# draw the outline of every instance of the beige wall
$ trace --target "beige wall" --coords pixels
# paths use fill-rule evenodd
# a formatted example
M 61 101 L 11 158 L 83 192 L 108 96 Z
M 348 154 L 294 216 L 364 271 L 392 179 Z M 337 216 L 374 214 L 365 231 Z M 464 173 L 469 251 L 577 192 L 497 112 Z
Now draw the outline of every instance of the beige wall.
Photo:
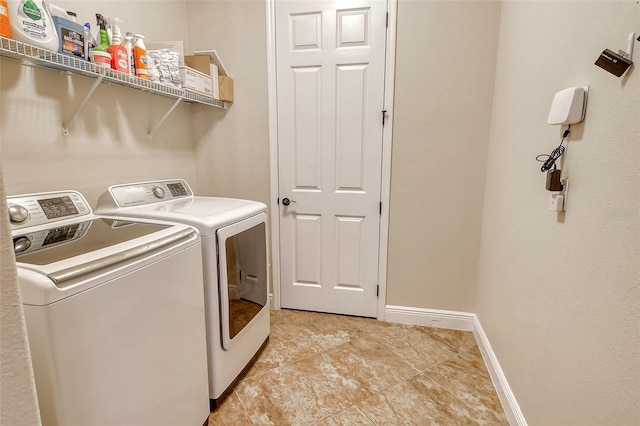
M 637 1 L 525 2 L 503 2 L 486 190 L 476 311 L 525 416 L 530 425 L 636 425 L 640 423 L 640 303 L 640 72 L 633 68 L 624 78 L 617 78 L 592 64 L 604 48 L 622 49 L 631 30 L 640 35 L 640 6 Z M 544 188 L 545 178 L 534 158 L 537 154 L 548 152 L 559 142 L 561 127 L 545 124 L 553 94 L 566 87 L 590 85 L 586 122 L 573 126 L 562 173 L 571 179 L 567 213 L 559 215 L 547 210 L 548 193 Z M 640 44 L 635 42 L 636 60 L 640 51 Z
M 393 138 L 387 304 L 414 307 L 463 311 L 473 311 L 484 189 L 484 181 L 500 12 L 500 3 L 489 1 L 400 1 L 398 6 L 395 109 Z
M 264 1 L 187 1 L 187 17 L 189 24 L 189 51 L 201 49 L 216 49 L 229 73 L 235 81 L 234 102 L 228 111 L 213 111 L 203 108 L 197 108 L 194 118 L 194 127 L 196 146 L 197 176 L 201 195 L 221 196 L 253 199 L 269 204 L 269 157 L 266 48 L 266 7 Z

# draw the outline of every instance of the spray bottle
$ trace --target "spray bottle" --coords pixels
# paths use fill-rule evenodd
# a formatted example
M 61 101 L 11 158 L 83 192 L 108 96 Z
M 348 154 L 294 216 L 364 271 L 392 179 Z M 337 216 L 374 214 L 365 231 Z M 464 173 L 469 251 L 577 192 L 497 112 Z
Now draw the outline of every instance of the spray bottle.
M 120 72 L 129 73 L 130 69 L 128 59 L 126 48 L 122 44 L 122 39 L 119 26 L 122 22 L 122 20 L 118 18 L 111 18 L 112 36 L 112 44 L 107 50 L 111 55 L 111 68 Z
M 99 33 L 100 39 L 99 43 L 92 49 L 95 51 L 99 51 L 106 52 L 110 45 L 106 29 L 107 24 L 105 18 L 100 14 L 96 14 L 96 18 L 99 29 Z

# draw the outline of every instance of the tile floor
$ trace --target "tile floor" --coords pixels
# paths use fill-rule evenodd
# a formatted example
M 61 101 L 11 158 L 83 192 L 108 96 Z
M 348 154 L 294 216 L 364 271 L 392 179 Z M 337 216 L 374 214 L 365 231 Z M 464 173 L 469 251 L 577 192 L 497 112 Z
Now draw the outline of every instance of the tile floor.
M 434 328 L 385 323 L 372 319 L 289 310 L 272 311 L 270 341 L 256 362 L 219 407 L 211 413 L 209 425 L 317 425 L 322 426 L 345 425 L 476 425 L 508 425 L 506 418 L 472 333 Z

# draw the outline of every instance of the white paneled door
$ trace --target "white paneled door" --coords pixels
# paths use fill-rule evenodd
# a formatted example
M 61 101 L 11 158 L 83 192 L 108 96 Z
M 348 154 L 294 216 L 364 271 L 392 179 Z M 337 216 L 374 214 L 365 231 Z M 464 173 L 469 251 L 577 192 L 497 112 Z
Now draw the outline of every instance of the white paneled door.
M 383 115 L 387 2 L 371 0 L 299 1 L 276 1 L 276 37 L 280 234 L 281 306 L 288 308 L 377 317 L 378 256 L 380 232 L 380 201 L 382 166 Z

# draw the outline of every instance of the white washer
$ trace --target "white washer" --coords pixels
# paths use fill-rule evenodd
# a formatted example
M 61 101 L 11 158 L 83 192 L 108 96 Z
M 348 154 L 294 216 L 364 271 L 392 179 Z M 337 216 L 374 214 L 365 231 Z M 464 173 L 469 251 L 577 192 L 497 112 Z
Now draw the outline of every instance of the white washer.
M 41 417 L 44 425 L 202 425 L 209 416 L 207 373 L 206 339 L 200 242 L 197 230 L 189 226 L 158 221 L 133 221 L 94 215 L 84 197 L 75 190 L 7 197 L 21 291 Z
M 266 343 L 270 332 L 270 321 L 268 301 L 268 284 L 266 226 L 266 204 L 254 201 L 237 199 L 195 196 L 185 180 L 177 179 L 114 185 L 101 195 L 96 212 L 124 217 L 157 219 L 183 223 L 196 227 L 201 235 L 205 289 L 209 367 L 209 396 L 212 410 L 231 388 L 233 384 L 252 363 Z

